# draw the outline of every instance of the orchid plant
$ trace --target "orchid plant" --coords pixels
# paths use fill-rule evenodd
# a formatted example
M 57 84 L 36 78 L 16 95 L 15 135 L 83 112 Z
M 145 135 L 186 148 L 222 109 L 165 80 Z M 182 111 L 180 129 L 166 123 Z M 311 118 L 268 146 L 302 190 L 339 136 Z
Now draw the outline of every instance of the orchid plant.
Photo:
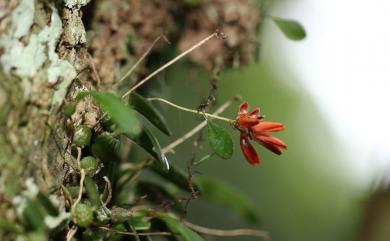
M 233 119 L 219 116 L 225 109 L 232 104 L 232 100 L 227 101 L 214 113 L 191 109 L 181 106 L 159 97 L 151 98 L 145 98 L 135 92 L 137 88 L 190 52 L 199 47 L 214 37 L 223 38 L 223 34 L 215 32 L 167 63 L 139 82 L 119 98 L 112 93 L 95 91 L 81 92 L 75 100 L 79 102 L 91 97 L 99 104 L 103 111 L 100 121 L 103 125 L 104 130 L 95 131 L 97 136 L 92 141 L 90 133 L 87 141 L 78 141 L 75 133 L 73 143 L 83 143 L 77 146 L 78 153 L 77 158 L 78 167 L 81 175 L 79 195 L 75 202 L 70 198 L 74 226 L 69 231 L 70 237 L 77 232 L 77 227 L 89 227 L 93 221 L 93 212 L 101 207 L 113 224 L 113 209 L 108 211 L 107 207 L 111 201 L 112 189 L 119 193 L 128 185 L 139 177 L 145 168 L 149 168 L 158 175 L 190 192 L 191 196 L 187 200 L 186 208 L 190 200 L 198 198 L 199 194 L 207 198 L 219 200 L 213 193 L 217 188 L 224 193 L 224 199 L 229 196 L 239 201 L 238 210 L 245 213 L 251 220 L 258 220 L 257 216 L 252 214 L 256 207 L 244 198 L 245 195 L 236 190 L 210 180 L 199 178 L 194 182 L 190 169 L 187 177 L 176 167 L 170 164 L 166 154 L 207 126 L 208 142 L 213 153 L 194 164 L 198 164 L 210 158 L 214 154 L 224 159 L 230 159 L 233 154 L 233 142 L 228 132 L 214 121 L 217 120 L 225 122 L 240 132 L 240 147 L 245 158 L 251 166 L 261 164 L 260 158 L 251 141 L 256 142 L 276 154 L 280 155 L 288 147 L 283 141 L 271 135 L 272 132 L 279 132 L 285 129 L 283 123 L 266 121 L 259 108 L 249 111 L 249 104 L 245 101 L 240 105 L 237 117 Z M 90 176 L 95 176 L 100 171 L 95 164 L 92 169 L 85 164 L 96 158 L 105 163 L 105 169 L 110 168 L 112 155 L 117 159 L 116 149 L 120 142 L 117 135 L 123 135 L 145 150 L 150 156 L 128 175 L 126 174 L 118 179 L 114 176 L 104 178 L 107 184 L 105 192 L 99 196 L 99 191 L 93 185 L 93 180 Z M 153 133 L 138 119 L 137 114 L 142 115 L 151 124 L 167 135 L 172 134 L 163 115 L 152 105 L 155 100 L 169 105 L 182 111 L 190 112 L 204 117 L 204 121 L 180 138 L 163 147 Z M 230 231 L 242 235 L 258 236 L 263 239 L 269 238 L 265 233 L 259 230 L 234 230 L 227 231 L 208 229 L 185 221 L 186 228 L 180 227 L 180 218 L 172 212 L 166 213 L 157 210 L 152 206 L 142 210 L 141 220 L 148 221 L 153 218 L 158 218 L 166 223 L 171 229 L 191 238 L 186 240 L 204 240 L 190 230 L 211 235 L 227 235 Z M 95 206 L 88 219 L 79 214 L 85 212 L 86 206 L 82 203 L 82 195 L 83 185 L 85 185 L 89 197 Z M 168 191 L 155 184 L 139 182 L 143 190 L 154 190 L 146 194 L 155 198 L 156 192 L 160 195 L 169 196 Z M 94 157 L 83 157 L 82 149 L 90 145 Z M 118 214 L 115 210 L 115 215 L 122 215 L 121 221 L 134 214 L 121 209 Z M 111 226 L 97 226 L 102 230 L 116 233 L 119 231 Z M 172 235 L 172 233 L 148 232 L 144 235 Z M 107 122 L 115 124 L 114 128 L 107 128 Z M 129 225 L 130 230 L 137 231 L 137 227 Z M 173 198 L 169 206 L 178 202 Z M 121 232 L 133 236 L 135 232 Z M 153 160 L 158 160 L 161 165 L 157 165 Z M 130 70 L 122 79 L 131 74 Z M 237 204 L 231 203 L 234 209 Z M 148 223 L 148 231 L 152 224 Z M 81 129 L 77 125 L 75 129 Z M 102 197 L 106 197 L 103 202 Z M 127 103 L 123 101 L 127 99 Z
M 44 194 L 40 192 L 36 196 L 25 196 L 26 202 L 23 208 L 24 222 L 28 228 L 35 228 L 40 232 L 46 227 L 42 217 L 50 216 L 58 226 L 50 228 L 50 235 L 66 232 L 66 240 L 129 240 L 123 237 L 131 236 L 132 240 L 151 240 L 155 236 L 171 237 L 179 235 L 184 241 L 203 241 L 201 234 L 220 236 L 254 236 L 266 241 L 269 237 L 265 231 L 253 229 L 238 229 L 228 230 L 208 228 L 189 222 L 185 216 L 189 202 L 200 197 L 215 203 L 226 205 L 238 212 L 250 222 L 258 224 L 259 219 L 256 205 L 240 191 L 222 182 L 206 177 L 193 178 L 192 163 L 188 166 L 187 173 L 169 162 L 168 153 L 206 127 L 208 142 L 213 153 L 199 160 L 196 165 L 215 155 L 227 160 L 233 156 L 233 142 L 228 132 L 215 122 L 220 121 L 226 122 L 232 130 L 238 130 L 240 134 L 239 144 L 246 160 L 252 165 L 260 164 L 261 160 L 251 141 L 256 142 L 279 156 L 288 147 L 282 140 L 270 135 L 274 132 L 284 131 L 283 123 L 266 121 L 259 108 L 250 111 L 248 102 L 244 101 L 239 107 L 238 115 L 235 119 L 227 118 L 220 115 L 237 97 L 227 101 L 212 113 L 187 108 L 158 97 L 154 98 L 147 98 L 135 92 L 138 88 L 171 65 L 211 39 L 225 36 L 216 31 L 168 62 L 134 85 L 121 96 L 109 92 L 81 90 L 73 100 L 65 104 L 63 110 L 70 136 L 69 166 L 61 186 L 64 206 L 61 210 Z M 170 136 L 172 132 L 164 117 L 153 104 L 155 100 L 181 110 L 203 116 L 204 120 L 181 137 L 164 146 L 148 126 L 153 125 L 163 133 Z M 78 114 L 75 110 L 81 103 L 89 101 L 99 106 L 98 120 L 92 128 L 79 121 L 73 121 Z M 139 161 L 132 160 L 128 154 L 125 159 L 121 154 L 121 148 L 130 142 L 144 149 L 150 155 L 145 160 Z M 302 29 L 290 21 L 274 19 L 276 23 L 288 37 L 302 35 Z M 147 168 L 165 182 L 173 184 L 174 188 L 169 189 L 159 183 L 138 179 Z M 143 56 L 118 82 L 126 79 L 163 36 L 159 36 Z M 178 190 L 188 193 L 190 197 L 183 199 L 177 199 Z

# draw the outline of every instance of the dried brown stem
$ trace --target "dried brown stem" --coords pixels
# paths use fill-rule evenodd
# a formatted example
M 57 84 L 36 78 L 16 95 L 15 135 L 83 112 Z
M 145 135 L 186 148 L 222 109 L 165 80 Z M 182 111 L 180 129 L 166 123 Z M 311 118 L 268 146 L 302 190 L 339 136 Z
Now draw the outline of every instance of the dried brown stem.
M 135 90 L 149 80 L 174 63 L 197 48 L 204 44 L 211 39 L 219 36 L 219 33 L 218 32 L 214 32 L 214 33 L 205 38 L 187 50 L 177 56 L 156 70 L 135 85 L 128 91 L 122 96 L 122 98 L 126 98 L 129 95 Z
M 226 230 L 210 228 L 197 225 L 184 220 L 183 221 L 183 222 L 186 226 L 195 231 L 201 233 L 214 236 L 232 237 L 239 236 L 247 236 L 258 237 L 262 240 L 270 240 L 267 232 L 261 230 L 249 229 L 236 229 Z
M 113 229 L 111 229 L 107 227 L 102 227 L 102 226 L 98 228 L 100 229 L 115 233 L 120 234 L 132 236 L 170 236 L 174 235 L 174 233 L 168 232 L 147 232 L 141 233 L 129 232 L 121 231 Z
M 107 184 L 108 191 L 108 195 L 106 201 L 104 203 L 105 206 L 111 201 L 112 197 L 112 188 L 111 183 L 107 176 L 104 176 L 103 178 Z
M 85 177 L 85 173 L 84 169 L 82 169 L 80 170 L 81 174 L 80 183 L 80 187 L 78 197 L 74 203 L 73 206 L 74 207 L 80 202 L 82 197 L 83 185 Z
M 165 41 L 169 43 L 168 39 L 162 34 L 155 39 L 151 45 L 138 60 L 128 71 L 116 84 L 116 86 L 118 85 L 132 73 L 138 66 L 147 56 L 149 54 L 160 39 L 164 39 Z
M 101 81 L 100 77 L 97 71 L 96 66 L 94 62 L 94 60 L 92 56 L 88 53 L 88 57 L 92 68 L 92 70 L 95 76 L 97 83 L 97 89 L 100 89 Z
M 77 168 L 81 169 L 80 168 L 80 162 L 82 151 L 81 152 L 81 147 L 77 147 L 77 160 L 76 158 Z
M 66 241 L 71 241 L 73 237 L 76 233 L 78 229 L 78 227 L 74 225 L 75 226 L 72 226 L 71 230 L 70 228 L 66 236 Z

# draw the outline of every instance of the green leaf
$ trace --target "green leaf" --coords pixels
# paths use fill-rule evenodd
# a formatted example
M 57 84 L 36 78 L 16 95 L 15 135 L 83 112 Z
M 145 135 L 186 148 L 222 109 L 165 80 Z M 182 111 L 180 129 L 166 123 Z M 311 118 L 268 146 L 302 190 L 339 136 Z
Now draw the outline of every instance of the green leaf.
M 159 218 L 166 223 L 171 230 L 176 233 L 180 234 L 183 240 L 186 241 L 204 241 L 204 239 L 197 233 L 191 230 L 183 224 L 180 221 L 173 217 L 168 214 L 162 213 L 160 213 Z
M 185 210 L 183 208 L 177 200 L 177 197 L 176 197 L 163 186 L 156 183 L 151 182 L 147 181 L 139 181 L 137 184 L 137 193 L 140 197 L 141 196 L 147 195 L 147 201 L 149 201 L 158 205 L 161 205 L 162 202 L 166 202 L 170 204 L 170 208 L 172 208 L 172 210 L 184 213 Z
M 161 147 L 157 139 L 153 134 L 148 128 L 144 127 L 142 133 L 136 138 L 132 139 L 135 143 L 141 147 L 155 158 L 158 160 L 168 169 L 170 168 L 169 163 L 164 153 L 162 152 Z
M 172 133 L 168 126 L 164 117 L 150 102 L 142 96 L 136 93 L 132 93 L 129 102 L 137 112 L 138 112 L 151 122 L 153 125 L 159 129 L 164 133 L 170 136 Z
M 302 25 L 298 22 L 294 20 L 290 20 L 278 18 L 273 17 L 272 19 L 287 38 L 291 39 L 296 41 L 304 39 L 306 37 L 306 33 Z
M 15 233 L 21 233 L 23 230 L 22 226 L 13 221 L 8 220 L 1 218 L 0 219 L 0 230 L 2 230 Z
M 86 191 L 88 195 L 88 198 L 95 207 L 101 206 L 100 199 L 98 188 L 94 181 L 93 180 L 90 176 L 85 176 L 84 184 L 85 184 Z
M 139 231 L 143 231 L 148 230 L 151 228 L 151 222 L 149 221 L 147 221 L 141 218 L 134 217 L 130 217 L 130 221 L 135 230 Z
M 47 236 L 48 236 L 44 230 L 38 230 L 40 231 L 36 231 L 27 233 L 27 240 L 30 241 L 47 241 L 49 240 Z
M 121 147 L 120 141 L 112 136 L 109 132 L 104 132 L 99 135 L 93 139 L 93 142 L 91 146 L 91 150 L 93 155 L 103 161 L 104 167 L 101 174 L 108 176 L 110 180 L 112 185 L 114 186 L 118 177 L 117 173 L 118 169 L 116 167 L 121 159 L 120 156 L 120 145 Z
M 30 199 L 26 199 L 26 205 L 24 209 L 22 214 L 25 222 L 26 222 L 27 226 L 28 227 L 34 230 L 38 230 L 44 227 L 44 216 L 37 204 L 37 203 Z
M 120 148 L 120 144 L 119 140 L 113 137 L 110 133 L 106 132 L 102 132 L 101 134 L 94 138 L 91 148 L 92 154 L 96 157 L 100 158 L 105 164 L 114 161 L 119 161 L 120 159 L 120 154 L 119 156 Z
M 249 221 L 254 223 L 258 223 L 260 219 L 259 216 L 259 212 L 256 205 L 247 195 L 236 188 L 218 180 L 197 176 L 196 179 L 201 192 L 202 197 L 208 200 L 217 204 L 221 204 L 233 209 L 237 211 L 245 218 Z
M 205 0 L 182 0 L 179 2 L 190 7 L 197 7 L 201 5 L 204 1 Z
M 136 240 L 134 241 L 141 241 L 139 236 L 138 236 L 137 232 L 133 226 L 129 221 L 124 222 L 123 224 L 127 230 L 127 231 L 135 233 L 134 239 Z
M 90 91 L 92 92 L 80 93 L 82 97 L 88 95 L 92 96 L 100 105 L 102 108 L 112 119 L 118 126 L 121 131 L 130 137 L 134 138 L 139 135 L 142 129 L 142 126 L 136 115 L 136 112 L 132 108 L 128 106 L 123 102 L 121 98 L 111 93 L 106 92 L 102 92 Z
M 208 140 L 212 150 L 219 156 L 224 159 L 228 159 L 232 157 L 233 153 L 233 142 L 230 136 L 223 128 L 216 124 L 211 121 L 208 121 Z
M 105 235 L 104 231 L 96 228 L 92 229 L 93 228 L 88 228 L 83 232 L 82 237 L 82 241 L 101 241 L 105 240 Z
M 183 190 L 188 192 L 190 191 L 188 185 L 188 179 L 187 175 L 183 170 L 178 168 L 178 167 L 171 166 L 169 170 L 168 171 L 162 170 L 163 169 L 159 166 L 155 164 L 151 165 L 151 170 L 160 176 L 167 180 L 171 182 Z M 194 183 L 194 187 L 197 191 L 198 189 L 196 183 Z
M 41 192 L 40 191 L 37 195 L 37 200 L 40 205 L 46 210 L 49 215 L 53 216 L 57 216 L 59 215 L 59 211 L 58 209 L 46 195 Z

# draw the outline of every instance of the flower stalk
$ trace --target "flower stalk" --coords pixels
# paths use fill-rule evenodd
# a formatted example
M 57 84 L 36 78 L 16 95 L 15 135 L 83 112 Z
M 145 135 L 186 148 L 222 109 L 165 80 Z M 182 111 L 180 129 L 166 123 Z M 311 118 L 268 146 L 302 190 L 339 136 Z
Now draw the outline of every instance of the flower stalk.
M 235 120 L 208 113 L 200 112 L 196 110 L 180 106 L 162 98 L 157 98 L 157 97 L 155 98 L 148 98 L 148 100 L 153 101 L 159 101 L 167 104 L 173 107 L 181 110 L 184 111 L 200 115 L 203 115 L 210 118 L 216 119 L 227 122 L 231 124 L 235 121 Z

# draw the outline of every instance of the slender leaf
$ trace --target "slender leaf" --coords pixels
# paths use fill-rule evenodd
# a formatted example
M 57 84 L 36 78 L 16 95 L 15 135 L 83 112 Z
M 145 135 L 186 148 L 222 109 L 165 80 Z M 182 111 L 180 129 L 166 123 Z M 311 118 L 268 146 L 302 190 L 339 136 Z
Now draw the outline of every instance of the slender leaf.
M 58 209 L 46 195 L 41 192 L 40 191 L 37 195 L 37 200 L 40 205 L 45 208 L 45 209 L 49 215 L 53 216 L 57 216 L 59 215 L 59 211 Z
M 100 105 L 102 108 L 112 119 L 118 126 L 120 130 L 130 137 L 134 138 L 139 135 L 142 129 L 142 126 L 136 115 L 135 111 L 124 103 L 121 98 L 111 93 L 106 92 L 102 92 L 90 91 L 92 92 L 81 93 L 81 97 L 88 95 L 92 96 Z
M 170 136 L 172 133 L 168 126 L 164 117 L 150 102 L 142 96 L 136 93 L 133 93 L 130 98 L 130 105 L 134 107 L 133 108 L 147 119 L 155 126 L 159 129 L 164 133 Z
M 155 158 L 158 160 L 168 169 L 170 168 L 169 163 L 164 153 L 162 152 L 161 147 L 157 139 L 150 130 L 149 130 L 145 127 L 144 126 L 143 132 L 136 138 L 132 139 L 135 143 L 141 147 Z
M 272 18 L 272 19 L 287 38 L 291 39 L 296 41 L 304 39 L 306 37 L 306 33 L 302 25 L 298 22 L 294 20 L 290 20 L 278 18 Z
M 113 137 L 110 133 L 106 132 L 102 132 L 101 134 L 94 138 L 93 142 L 91 146 L 92 154 L 97 157 L 101 159 L 105 164 L 114 161 L 119 161 L 120 159 L 120 154 L 119 156 L 120 148 L 120 144 L 119 140 Z
M 130 217 L 130 221 L 133 226 L 135 230 L 139 231 L 143 231 L 148 230 L 151 228 L 151 222 L 149 221 L 147 221 L 141 218 L 134 217 Z
M 159 218 L 167 224 L 170 229 L 174 232 L 179 233 L 184 241 L 204 241 L 204 239 L 197 233 L 191 230 L 183 224 L 178 220 L 169 215 L 170 214 L 160 213 Z
M 202 197 L 208 200 L 217 204 L 221 204 L 233 209 L 237 211 L 245 218 L 249 221 L 254 223 L 258 223 L 260 219 L 259 216 L 259 212 L 254 202 L 244 193 L 240 190 L 218 180 L 197 176 L 196 180 L 198 184 L 201 191 Z
M 22 213 L 24 220 L 29 228 L 36 230 L 40 229 L 44 227 L 44 216 L 37 204 L 37 203 L 30 199 L 26 199 L 26 205 Z
M 183 170 L 173 166 L 170 167 L 169 171 L 164 171 L 159 165 L 153 164 L 151 167 L 152 171 L 154 172 L 165 179 L 171 182 L 182 189 L 183 190 L 188 192 L 190 191 L 188 185 L 188 179 L 187 175 Z M 197 190 L 199 190 L 195 182 L 193 186 Z
M 102 175 L 108 176 L 112 184 L 114 187 L 118 177 L 117 173 L 119 169 L 115 168 L 120 160 L 120 141 L 117 139 L 111 136 L 111 134 L 107 132 L 104 132 L 99 135 L 93 139 L 93 142 L 91 146 L 91 149 L 93 156 L 97 157 L 104 162 L 104 167 L 102 170 Z
M 128 221 L 124 222 L 123 224 L 127 230 L 127 231 L 132 232 L 136 234 L 134 237 L 135 241 L 141 241 L 139 236 L 138 236 L 137 232 L 132 224 Z
M 160 205 L 161 203 L 165 203 L 169 205 L 169 207 L 176 211 L 183 213 L 185 211 L 178 201 L 177 202 L 177 197 L 176 197 L 164 187 L 163 186 L 156 183 L 145 181 L 141 181 L 137 183 L 137 193 L 141 196 L 147 195 L 147 201 Z
M 101 205 L 100 200 L 98 188 L 94 181 L 93 180 L 90 176 L 85 176 L 85 181 L 84 179 L 85 186 L 88 196 L 88 198 L 95 207 L 97 207 Z
M 89 228 L 85 230 L 82 235 L 82 240 L 85 241 L 101 241 L 105 240 L 105 235 L 104 231 L 97 228 Z
M 216 124 L 211 121 L 208 121 L 208 140 L 210 145 L 212 149 L 215 153 L 217 155 L 224 159 L 228 159 L 232 157 L 233 153 L 233 142 L 230 136 L 223 128 Z
M 142 239 L 142 241 L 153 241 L 152 237 L 150 236 L 143 236 Z
M 0 230 L 2 230 L 15 233 L 21 233 L 23 230 L 22 226 L 19 226 L 21 225 L 16 223 L 16 222 L 8 220 L 1 218 L 0 219 Z

